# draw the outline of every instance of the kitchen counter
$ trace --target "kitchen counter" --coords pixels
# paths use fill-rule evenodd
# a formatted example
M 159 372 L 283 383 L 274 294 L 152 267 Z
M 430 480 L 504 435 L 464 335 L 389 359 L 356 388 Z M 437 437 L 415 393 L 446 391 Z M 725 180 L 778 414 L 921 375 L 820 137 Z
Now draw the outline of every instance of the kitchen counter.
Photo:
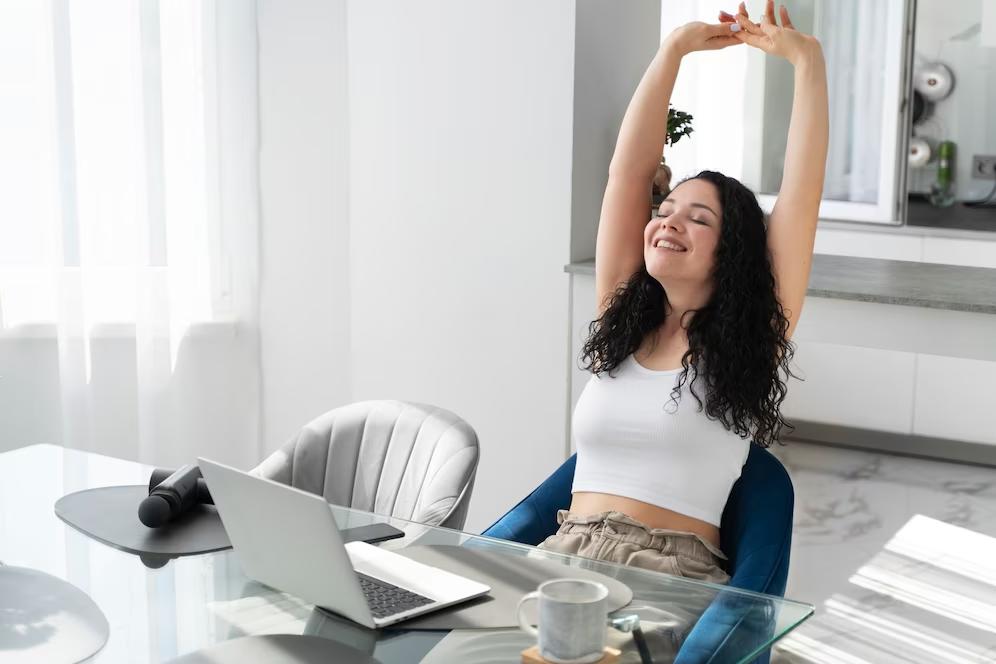
M 996 269 L 815 254 L 807 295 L 815 297 L 988 314 L 996 314 Z M 574 274 L 594 274 L 595 263 L 592 259 L 568 264 L 564 271 Z
M 921 201 L 910 200 L 908 205 L 907 218 L 907 226 L 919 229 L 923 228 L 954 229 L 987 232 L 996 232 L 996 204 L 977 207 L 966 206 L 959 202 L 949 208 L 938 208 Z

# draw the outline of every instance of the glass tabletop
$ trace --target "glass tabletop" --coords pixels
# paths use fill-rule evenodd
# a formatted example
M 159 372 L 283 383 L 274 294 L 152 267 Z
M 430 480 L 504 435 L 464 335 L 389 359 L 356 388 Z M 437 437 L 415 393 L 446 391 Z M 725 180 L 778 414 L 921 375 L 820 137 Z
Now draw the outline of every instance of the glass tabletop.
M 152 468 L 137 463 L 41 444 L 0 454 L 0 559 L 7 564 L 33 568 L 69 581 L 91 596 L 105 614 L 111 627 L 110 639 L 92 662 L 160 663 L 224 640 L 258 634 L 310 634 L 341 641 L 384 663 L 519 662 L 520 652 L 534 644 L 532 638 L 516 629 L 443 631 L 406 630 L 403 623 L 386 630 L 367 630 L 247 578 L 233 551 L 156 561 L 146 560 L 95 541 L 63 523 L 54 513 L 53 504 L 64 495 L 89 488 L 147 483 Z M 747 662 L 813 614 L 810 605 L 638 569 L 541 550 L 532 547 L 330 505 L 340 529 L 385 522 L 405 531 L 406 537 L 381 544 L 387 550 L 422 545 L 453 545 L 475 547 L 514 556 L 527 556 L 598 572 L 626 584 L 633 590 L 633 602 L 617 614 L 637 615 L 653 662 Z M 622 662 L 642 662 L 632 634 L 608 630 L 608 643 L 623 650 Z M 674 627 L 681 624 L 693 626 L 678 633 Z

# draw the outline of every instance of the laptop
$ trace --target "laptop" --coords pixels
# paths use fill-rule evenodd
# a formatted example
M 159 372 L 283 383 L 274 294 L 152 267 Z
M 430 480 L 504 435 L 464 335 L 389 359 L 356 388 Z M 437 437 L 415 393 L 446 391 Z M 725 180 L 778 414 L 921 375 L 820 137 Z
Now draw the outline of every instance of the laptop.
M 362 542 L 344 544 L 331 509 L 323 497 L 247 473 L 200 457 L 198 462 L 222 521 L 244 570 L 251 578 L 281 591 L 289 593 L 368 628 L 380 628 L 487 594 L 491 590 L 488 586 Z

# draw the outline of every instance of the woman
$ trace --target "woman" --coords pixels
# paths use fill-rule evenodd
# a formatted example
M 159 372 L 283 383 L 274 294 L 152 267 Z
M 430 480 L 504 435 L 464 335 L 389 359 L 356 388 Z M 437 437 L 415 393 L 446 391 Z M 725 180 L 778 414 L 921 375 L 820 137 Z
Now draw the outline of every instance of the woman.
M 780 414 L 792 352 L 791 338 L 806 293 L 823 182 L 828 138 L 828 103 L 824 60 L 818 41 L 795 30 L 784 7 L 780 9 L 781 27 L 776 23 L 772 0 L 757 25 L 749 20 L 743 3 L 736 17 L 721 12 L 720 24 L 690 23 L 669 34 L 636 90 L 621 127 L 603 201 L 596 248 L 597 318 L 582 355 L 593 375 L 578 402 L 573 421 L 578 454 L 570 510 L 559 513 L 560 531 L 545 541 L 542 547 L 722 584 L 728 584 L 718 527 L 724 506 L 746 460 L 751 439 L 763 447 L 775 442 L 785 422 Z M 782 181 L 776 206 L 767 221 L 753 194 L 738 181 L 708 170 L 679 184 L 661 205 L 657 217 L 646 222 L 647 199 L 665 142 L 668 103 L 682 58 L 695 51 L 719 49 L 744 44 L 787 59 L 795 68 L 795 90 Z

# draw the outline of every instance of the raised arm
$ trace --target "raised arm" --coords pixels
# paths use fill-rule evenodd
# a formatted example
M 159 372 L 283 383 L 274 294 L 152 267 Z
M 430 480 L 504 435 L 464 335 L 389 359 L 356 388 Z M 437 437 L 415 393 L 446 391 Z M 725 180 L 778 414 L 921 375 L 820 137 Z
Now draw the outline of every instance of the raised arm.
M 630 103 L 623 120 L 610 166 L 607 187 L 603 198 L 596 245 L 596 285 L 597 309 L 600 315 L 607 302 L 607 296 L 639 270 L 643 260 L 643 232 L 649 220 L 652 181 L 660 162 L 666 138 L 669 103 L 682 56 L 694 51 L 718 49 L 741 43 L 733 35 L 740 29 L 740 25 L 691 23 L 677 29 L 666 38 L 642 79 Z
M 827 82 L 823 53 L 817 39 L 795 31 L 784 5 L 780 8 L 781 28 L 774 21 L 774 1 L 768 0 L 763 21 L 755 25 L 747 17 L 742 3 L 736 20 L 743 28 L 738 38 L 769 53 L 789 59 L 795 69 L 793 102 L 782 181 L 777 200 L 769 220 L 768 242 L 779 299 L 789 320 L 788 337 L 792 335 L 799 318 L 806 292 L 811 268 L 816 228 L 823 188 L 829 131 Z
M 768 242 L 779 299 L 789 320 L 788 338 L 792 336 L 800 315 L 810 276 L 815 236 L 823 187 L 828 146 L 828 106 L 826 73 L 822 51 L 818 45 L 795 63 L 795 88 L 782 181 L 777 200 L 769 221 Z

